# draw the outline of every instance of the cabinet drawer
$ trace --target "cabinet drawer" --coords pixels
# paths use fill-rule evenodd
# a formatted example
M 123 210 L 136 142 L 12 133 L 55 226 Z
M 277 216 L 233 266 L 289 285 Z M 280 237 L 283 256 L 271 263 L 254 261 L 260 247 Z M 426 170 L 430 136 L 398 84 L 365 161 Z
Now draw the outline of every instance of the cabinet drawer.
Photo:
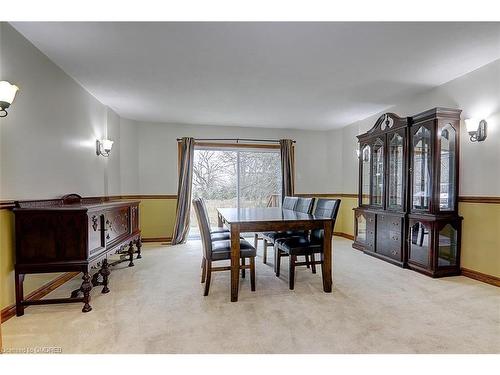
M 378 214 L 376 222 L 377 233 L 376 236 L 376 252 L 380 254 L 394 259 L 400 261 L 402 258 L 402 218 L 383 214 Z

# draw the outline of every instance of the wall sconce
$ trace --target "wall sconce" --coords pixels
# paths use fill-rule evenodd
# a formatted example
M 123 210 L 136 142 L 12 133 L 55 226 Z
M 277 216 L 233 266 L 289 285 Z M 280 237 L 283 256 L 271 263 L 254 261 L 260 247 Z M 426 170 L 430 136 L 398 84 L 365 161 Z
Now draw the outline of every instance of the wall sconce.
M 475 119 L 466 119 L 465 121 L 467 130 L 469 134 L 471 142 L 482 141 L 484 141 L 487 137 L 487 123 L 484 119 L 480 121 L 479 121 Z
M 97 155 L 101 155 L 105 157 L 109 157 L 114 141 L 106 139 L 101 139 L 103 140 L 96 140 L 96 153 Z
M 15 85 L 13 85 L 6 81 L 0 81 L 0 117 L 6 117 L 8 113 L 7 113 L 6 109 L 9 108 L 13 101 L 19 88 Z

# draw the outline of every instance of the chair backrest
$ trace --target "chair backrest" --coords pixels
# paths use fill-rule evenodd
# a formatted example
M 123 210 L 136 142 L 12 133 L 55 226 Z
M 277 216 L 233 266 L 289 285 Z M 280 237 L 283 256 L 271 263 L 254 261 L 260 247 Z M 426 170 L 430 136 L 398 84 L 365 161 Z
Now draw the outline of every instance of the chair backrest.
M 283 201 L 282 208 L 285 209 L 293 210 L 297 204 L 298 198 L 296 197 L 285 196 L 284 200 Z
M 195 198 L 192 203 L 195 210 L 196 215 L 201 236 L 203 250 L 204 256 L 207 260 L 211 260 L 212 250 L 212 246 L 210 230 L 207 213 L 205 212 L 203 200 L 199 198 Z
M 300 212 L 303 213 L 311 214 L 314 204 L 315 198 L 303 198 L 299 197 L 296 205 L 294 209 L 294 211 Z
M 334 230 L 335 224 L 341 201 L 340 199 L 318 199 L 316 206 L 314 210 L 314 216 L 329 217 L 333 220 L 332 227 L 332 231 Z M 323 229 L 316 229 L 311 231 L 311 242 L 315 243 L 322 242 L 324 234 Z
M 202 198 L 197 198 L 201 201 L 203 210 L 206 217 L 206 219 L 210 230 L 211 225 L 210 224 L 210 219 L 208 214 L 208 210 L 207 209 L 205 200 Z

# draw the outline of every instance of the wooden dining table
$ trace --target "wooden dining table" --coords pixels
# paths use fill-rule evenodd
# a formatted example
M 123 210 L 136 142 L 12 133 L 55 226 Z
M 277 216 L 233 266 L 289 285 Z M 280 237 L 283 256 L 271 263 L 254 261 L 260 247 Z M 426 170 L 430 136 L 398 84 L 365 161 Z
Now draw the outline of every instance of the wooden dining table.
M 275 207 L 267 208 L 217 208 L 219 226 L 226 226 L 230 229 L 231 247 L 231 301 L 235 303 L 238 299 L 239 283 L 240 247 L 240 234 L 247 232 L 266 232 L 296 230 L 305 230 L 322 229 L 324 230 L 322 259 L 323 263 L 321 266 L 324 292 L 330 293 L 332 290 L 332 246 L 333 222 L 331 218 L 318 216 Z

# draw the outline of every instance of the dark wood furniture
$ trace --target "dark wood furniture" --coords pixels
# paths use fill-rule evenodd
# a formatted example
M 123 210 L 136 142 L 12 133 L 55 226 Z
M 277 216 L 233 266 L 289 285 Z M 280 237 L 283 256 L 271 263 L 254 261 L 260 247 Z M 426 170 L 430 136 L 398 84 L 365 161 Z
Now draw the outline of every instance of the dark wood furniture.
M 288 236 L 291 234 L 291 231 L 285 231 L 283 232 L 265 232 L 260 234 L 263 240 L 263 263 L 267 265 L 267 247 L 274 247 L 275 242 L 277 238 L 280 238 Z M 306 199 L 302 198 L 287 196 L 285 196 L 282 205 L 282 209 L 294 210 L 296 207 L 300 199 Z M 257 244 L 257 236 L 254 242 Z M 310 200 L 313 198 L 309 198 Z
M 17 202 L 13 211 L 15 215 L 16 249 L 15 281 L 16 289 L 16 316 L 24 315 L 24 307 L 28 305 L 79 302 L 83 302 L 83 312 L 91 311 L 90 294 L 92 286 L 103 285 L 102 293 L 108 293 L 110 267 L 123 261 L 128 261 L 130 266 L 134 265 L 133 261 L 134 253 L 141 259 L 141 240 L 139 226 L 139 201 L 105 201 L 101 199 L 83 198 L 76 194 L 71 194 L 58 199 L 50 200 Z M 83 272 L 83 281 L 80 288 L 72 292 L 70 298 L 45 299 L 33 301 L 24 300 L 23 291 L 23 283 L 26 274 L 62 272 L 76 272 Z M 120 254 L 120 260 L 111 261 L 110 256 L 114 254 Z M 91 280 L 91 269 L 97 270 Z
M 211 280 L 211 276 L 212 272 L 232 270 L 227 266 L 217 267 L 213 267 L 213 262 L 228 260 L 231 258 L 231 243 L 230 239 L 213 239 L 213 233 L 211 233 L 208 215 L 203 199 L 197 198 L 193 200 L 193 205 L 201 234 L 202 245 L 203 249 L 202 268 L 202 273 L 201 282 L 205 284 L 204 296 L 208 296 Z M 245 270 L 250 268 L 251 287 L 251 291 L 255 291 L 255 263 L 256 249 L 250 243 L 243 239 L 240 239 L 240 249 L 241 265 L 238 266 L 241 270 L 242 278 L 245 278 Z M 249 259 L 249 265 L 246 265 L 246 259 Z
M 240 245 L 240 233 L 247 232 L 281 231 L 292 230 L 305 230 L 324 229 L 323 248 L 323 252 L 324 256 L 322 269 L 323 285 L 323 290 L 329 294 L 332 290 L 332 244 L 333 224 L 331 218 L 319 217 L 314 215 L 278 208 L 219 208 L 218 212 L 219 226 L 226 225 L 229 227 L 231 235 L 231 302 L 238 301 L 239 273 Z
M 362 250 L 366 253 L 403 267 L 407 267 L 434 277 L 460 274 L 460 252 L 461 218 L 458 214 L 460 119 L 460 109 L 435 108 L 410 117 L 402 118 L 392 113 L 383 114 L 367 133 L 359 135 L 359 181 L 358 206 L 355 210 L 355 240 L 352 247 Z
M 290 237 L 278 238 L 275 244 L 275 264 L 276 276 L 280 277 L 281 258 L 285 256 L 289 257 L 289 289 L 294 290 L 295 272 L 296 266 L 312 266 L 312 272 L 316 274 L 316 264 L 323 265 L 323 237 L 324 233 L 323 229 L 316 229 L 310 232 L 298 232 Z M 334 227 L 341 201 L 338 199 L 333 200 L 325 199 L 318 199 L 314 212 L 315 216 L 329 217 L 332 221 L 332 232 Z M 305 256 L 305 262 L 297 262 L 297 256 Z M 320 254 L 319 262 L 315 260 L 315 254 Z

